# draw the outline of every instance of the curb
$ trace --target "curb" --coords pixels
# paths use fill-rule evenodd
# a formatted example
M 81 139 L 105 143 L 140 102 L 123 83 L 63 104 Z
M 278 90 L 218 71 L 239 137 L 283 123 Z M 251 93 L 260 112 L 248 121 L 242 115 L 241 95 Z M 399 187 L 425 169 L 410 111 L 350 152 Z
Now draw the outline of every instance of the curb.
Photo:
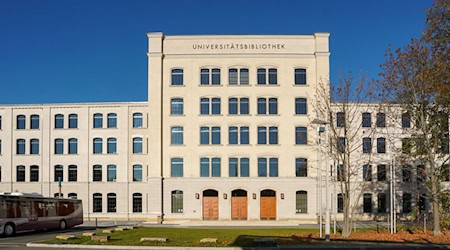
M 53 248 L 65 248 L 88 249 L 118 249 L 141 250 L 156 250 L 160 249 L 169 250 L 198 250 L 214 249 L 233 250 L 241 250 L 244 248 L 236 247 L 182 247 L 160 246 L 128 246 L 122 245 L 124 246 L 116 245 L 118 246 L 112 245 L 91 245 L 69 244 L 50 244 L 32 243 L 33 242 L 25 244 L 28 247 Z

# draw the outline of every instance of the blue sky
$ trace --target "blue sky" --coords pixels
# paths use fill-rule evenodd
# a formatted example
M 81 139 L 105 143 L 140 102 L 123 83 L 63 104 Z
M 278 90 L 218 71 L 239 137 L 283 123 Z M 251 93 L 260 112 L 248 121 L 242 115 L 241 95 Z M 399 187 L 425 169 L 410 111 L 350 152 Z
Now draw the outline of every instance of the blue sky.
M 147 32 L 159 31 L 169 34 L 311 34 L 315 32 L 330 32 L 330 72 L 332 82 L 351 71 L 355 75 L 364 72 L 370 77 L 377 77 L 380 65 L 384 62 L 384 53 L 390 44 L 395 48 L 405 46 L 412 37 L 419 37 L 424 27 L 425 9 L 431 6 L 431 0 L 340 0 L 254 1 L 234 0 L 216 1 L 198 0 L 192 1 L 116 0 L 0 0 L 0 104 L 125 101 L 147 101 Z

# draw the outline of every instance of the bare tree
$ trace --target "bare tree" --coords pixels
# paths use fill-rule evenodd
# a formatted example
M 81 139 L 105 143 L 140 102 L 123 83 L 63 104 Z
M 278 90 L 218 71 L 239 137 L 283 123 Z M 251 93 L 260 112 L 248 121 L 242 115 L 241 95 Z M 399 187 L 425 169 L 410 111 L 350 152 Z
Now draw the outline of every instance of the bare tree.
M 375 128 L 374 123 L 370 120 L 366 126 L 362 126 L 362 114 L 365 113 L 369 114 L 376 113 L 380 106 L 376 103 L 372 103 L 375 91 L 377 86 L 374 81 L 367 81 L 366 77 L 361 77 L 356 82 L 349 73 L 349 76 L 341 78 L 338 83 L 330 86 L 329 82 L 320 82 L 318 86 L 316 100 L 318 100 L 315 110 L 319 117 L 328 121 L 328 127 L 329 139 L 326 152 L 328 157 L 337 164 L 334 179 L 339 184 L 340 196 L 342 203 L 337 205 L 342 206 L 343 220 L 342 236 L 347 237 L 351 234 L 352 222 L 355 213 L 360 207 L 360 200 L 365 190 L 372 189 L 373 185 L 372 178 L 371 163 L 373 159 L 374 151 L 372 145 L 375 138 Z
M 393 105 L 402 109 L 410 118 L 413 122 L 413 128 L 408 132 L 412 139 L 408 144 L 409 149 L 406 156 L 413 160 L 419 161 L 425 166 L 421 173 L 427 193 L 432 205 L 433 225 L 433 235 L 440 235 L 440 198 L 443 189 L 441 184 L 442 176 L 446 171 L 445 167 L 449 159 L 448 151 L 449 143 L 449 114 L 450 109 L 449 66 L 449 1 L 443 0 L 437 0 L 427 12 L 427 27 L 422 38 L 412 39 L 410 43 L 402 49 L 393 51 L 389 48 L 386 61 L 382 66 L 382 84 L 383 88 L 382 95 L 385 105 Z

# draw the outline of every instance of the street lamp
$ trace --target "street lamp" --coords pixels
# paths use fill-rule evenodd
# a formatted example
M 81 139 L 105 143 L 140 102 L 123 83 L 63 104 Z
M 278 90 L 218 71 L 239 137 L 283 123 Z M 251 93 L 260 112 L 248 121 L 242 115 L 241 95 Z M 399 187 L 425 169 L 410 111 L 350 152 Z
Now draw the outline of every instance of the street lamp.
M 318 169 L 320 170 L 319 177 L 319 212 L 320 210 L 319 217 L 320 225 L 319 223 L 320 237 L 322 237 L 322 194 L 321 196 L 322 190 L 322 162 L 320 157 L 321 139 L 321 133 L 326 132 L 326 140 L 328 140 L 328 133 L 327 128 L 328 122 L 320 119 L 315 118 L 311 123 L 317 125 L 318 138 L 317 159 L 318 163 L 320 162 Z M 325 240 L 328 241 L 330 240 L 330 222 L 329 199 L 329 167 L 326 163 L 326 173 L 325 177 L 326 187 L 325 202 L 326 200 L 325 207 Z

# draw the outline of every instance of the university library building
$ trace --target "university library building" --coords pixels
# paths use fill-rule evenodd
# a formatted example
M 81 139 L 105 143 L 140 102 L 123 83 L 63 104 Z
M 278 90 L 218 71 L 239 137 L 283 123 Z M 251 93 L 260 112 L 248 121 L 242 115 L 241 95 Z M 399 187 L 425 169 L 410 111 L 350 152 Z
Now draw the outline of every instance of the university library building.
M 75 197 L 82 200 L 85 219 L 104 219 L 156 221 L 217 220 L 289 220 L 301 223 L 317 223 L 318 214 L 327 198 L 332 213 L 342 218 L 342 197 L 339 185 L 331 175 L 328 187 L 318 174 L 319 164 L 331 163 L 323 152 L 318 155 L 318 126 L 312 122 L 317 116 L 314 107 L 320 101 L 316 94 L 320 81 L 329 82 L 329 33 L 316 33 L 309 35 L 188 35 L 165 36 L 161 33 L 148 33 L 148 102 L 88 103 L 19 105 L 0 105 L 0 192 L 33 192 L 52 197 L 61 194 L 64 198 Z M 376 163 L 362 166 L 355 182 L 366 181 L 369 175 L 374 186 L 361 195 L 357 216 L 363 220 L 386 216 L 389 209 L 389 188 L 390 142 L 383 137 L 388 124 L 373 138 Z M 420 203 L 411 189 L 416 171 L 411 171 L 407 182 L 400 178 L 396 193 L 398 214 L 408 214 L 414 206 Z M 360 126 L 369 119 L 369 126 L 379 126 L 385 114 L 366 111 L 353 126 Z M 362 158 L 365 150 L 373 146 L 365 141 L 360 149 Z M 324 188 L 330 188 L 327 196 Z

